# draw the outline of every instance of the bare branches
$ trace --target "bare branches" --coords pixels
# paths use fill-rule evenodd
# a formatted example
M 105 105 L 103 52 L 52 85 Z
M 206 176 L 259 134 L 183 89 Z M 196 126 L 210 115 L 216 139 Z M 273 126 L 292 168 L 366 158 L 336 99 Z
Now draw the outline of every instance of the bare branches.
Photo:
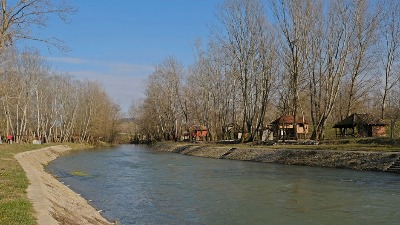
M 180 77 L 183 93 L 176 92 L 180 106 L 174 118 L 185 123 L 200 123 L 208 125 L 213 138 L 224 138 L 228 136 L 223 127 L 229 124 L 239 127 L 241 133 L 247 133 L 249 142 L 257 136 L 257 131 L 277 114 L 309 114 L 313 124 L 313 139 L 323 139 L 326 125 L 358 110 L 369 110 L 384 117 L 388 104 L 392 115 L 400 111 L 400 86 L 399 79 L 400 63 L 399 59 L 400 49 L 400 9 L 397 1 L 348 0 L 340 1 L 308 0 L 269 0 L 269 6 L 273 14 L 272 24 L 268 21 L 263 3 L 257 0 L 225 0 L 219 7 L 216 15 L 219 23 L 211 30 L 212 38 L 206 51 L 199 47 L 196 61 L 190 69 L 188 77 Z M 148 95 L 145 104 L 148 109 L 158 108 L 151 105 L 152 96 Z M 149 89 L 166 87 L 152 85 Z M 155 124 L 163 129 L 163 124 Z
M 383 68 L 384 75 L 383 80 L 382 103 L 381 104 L 381 118 L 385 118 L 385 113 L 387 102 L 388 95 L 392 88 L 398 83 L 399 79 L 399 75 L 395 76 L 400 72 L 398 65 L 400 64 L 399 55 L 400 57 L 400 27 L 399 23 L 400 19 L 400 5 L 398 1 L 386 1 L 382 2 L 384 7 L 384 12 L 382 15 L 380 27 L 380 31 L 382 38 L 381 53 L 381 57 Z
M 0 125 L 1 134 L 12 134 L 17 142 L 30 142 L 35 139 L 50 142 L 76 141 L 89 142 L 102 137 L 104 141 L 112 140 L 115 133 L 115 125 L 119 118 L 119 107 L 115 105 L 98 83 L 88 81 L 84 82 L 72 80 L 68 76 L 54 73 L 44 58 L 39 55 L 37 51 L 27 50 L 19 52 L 8 49 L 0 58 L 4 64 L 0 69 L 0 112 L 1 116 Z
M 64 43 L 57 39 L 52 37 L 39 37 L 31 31 L 34 29 L 40 29 L 46 27 L 49 16 L 55 15 L 65 22 L 69 21 L 69 15 L 76 12 L 76 8 L 68 4 L 66 0 L 55 1 L 49 0 L 26 0 L 12 1 L 2 0 L 1 5 L 1 17 L 0 21 L 1 25 L 0 30 L 0 54 L 2 53 L 5 46 L 11 45 L 16 41 L 23 39 L 33 40 L 43 42 L 57 48 L 61 51 L 69 50 Z

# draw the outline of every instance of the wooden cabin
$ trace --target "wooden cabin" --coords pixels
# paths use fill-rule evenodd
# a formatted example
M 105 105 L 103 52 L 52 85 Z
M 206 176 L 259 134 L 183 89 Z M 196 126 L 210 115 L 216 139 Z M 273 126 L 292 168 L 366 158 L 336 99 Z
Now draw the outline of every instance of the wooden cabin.
M 309 125 L 307 120 L 302 116 L 298 117 L 297 120 L 296 126 L 295 128 L 294 122 L 294 116 L 292 115 L 284 115 L 275 120 L 271 123 L 271 127 L 274 134 L 274 138 L 278 140 L 286 140 L 302 138 L 305 139 L 308 132 Z M 297 138 L 295 135 L 295 129 L 296 129 Z
M 385 128 L 386 124 L 379 118 L 367 113 L 363 114 L 354 113 L 342 120 L 336 123 L 332 128 L 336 128 L 336 137 L 342 137 L 351 136 L 358 137 L 356 136 L 363 137 L 386 137 L 386 130 Z
M 235 140 L 239 139 L 238 137 L 241 132 L 238 125 L 236 124 L 231 123 L 224 126 L 224 139 L 227 140 Z
M 192 140 L 199 141 L 206 140 L 208 133 L 208 128 L 202 125 L 194 125 L 189 128 L 190 137 L 191 135 L 192 139 Z
M 190 141 L 190 133 L 188 132 L 184 132 L 181 136 L 181 141 Z

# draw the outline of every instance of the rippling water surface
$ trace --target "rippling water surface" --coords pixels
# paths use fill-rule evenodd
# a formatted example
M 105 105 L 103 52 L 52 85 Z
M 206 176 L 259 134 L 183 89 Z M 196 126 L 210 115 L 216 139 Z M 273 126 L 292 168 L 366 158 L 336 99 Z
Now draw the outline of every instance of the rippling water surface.
M 123 145 L 116 148 L 75 152 L 57 159 L 46 168 L 72 189 L 87 199 L 97 208 L 103 210 L 102 214 L 110 220 L 116 220 L 123 224 L 400 224 L 400 175 L 380 172 L 370 172 L 282 165 L 191 157 L 178 154 L 155 152 L 141 146 Z M 75 171 L 83 172 L 86 176 L 72 176 Z

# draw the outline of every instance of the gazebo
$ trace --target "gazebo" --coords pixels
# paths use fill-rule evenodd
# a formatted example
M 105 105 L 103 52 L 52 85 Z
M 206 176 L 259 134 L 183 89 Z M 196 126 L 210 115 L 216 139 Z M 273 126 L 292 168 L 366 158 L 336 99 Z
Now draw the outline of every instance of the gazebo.
M 372 115 L 367 113 L 363 114 L 354 113 L 338 122 L 332 127 L 336 129 L 336 136 L 339 137 L 351 136 L 372 137 L 386 137 L 386 132 L 385 128 L 386 124 L 383 120 Z

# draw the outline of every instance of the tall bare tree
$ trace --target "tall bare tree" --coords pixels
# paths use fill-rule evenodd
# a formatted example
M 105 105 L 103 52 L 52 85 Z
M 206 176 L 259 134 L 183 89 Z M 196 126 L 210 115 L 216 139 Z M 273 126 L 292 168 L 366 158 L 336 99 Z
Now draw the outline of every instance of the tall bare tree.
M 381 44 L 381 50 L 383 70 L 383 87 L 381 105 L 381 118 L 384 119 L 388 96 L 390 91 L 396 84 L 399 80 L 399 76 L 398 74 L 400 70 L 398 66 L 400 61 L 399 57 L 400 55 L 400 5 L 399 1 L 393 0 L 388 1 L 383 1 L 381 2 L 384 7 L 381 20 L 380 28 L 381 38 L 382 36 Z
M 1 0 L 0 17 L 0 55 L 3 51 L 5 46 L 11 45 L 16 41 L 22 39 L 26 39 L 44 42 L 54 46 L 61 50 L 65 50 L 67 49 L 63 42 L 54 37 L 41 37 L 33 31 L 36 27 L 40 29 L 47 26 L 47 21 L 49 16 L 54 15 L 66 22 L 68 21 L 68 16 L 76 11 L 76 8 L 68 4 L 68 1 L 62 0 L 19 0 L 15 1 L 5 0 Z
M 262 40 L 266 37 L 267 27 L 267 21 L 265 9 L 265 5 L 261 1 L 255 0 L 244 1 L 236 0 L 224 1 L 217 16 L 221 25 L 221 30 L 214 32 L 215 36 L 222 44 L 225 49 L 227 49 L 231 63 L 230 67 L 233 75 L 238 85 L 241 95 L 241 108 L 243 109 L 242 132 L 249 134 L 248 141 L 253 140 L 256 128 L 256 117 L 259 112 L 258 104 L 264 104 L 263 101 L 268 94 L 269 85 L 264 85 L 264 96 L 262 96 L 263 89 L 258 86 L 264 82 L 259 77 L 268 78 L 266 76 L 268 69 L 267 64 L 263 63 L 263 53 L 268 53 L 261 50 L 269 45 L 268 40 Z M 246 139 L 242 138 L 243 142 Z
M 227 76 L 227 64 L 228 62 L 226 52 L 219 42 L 211 41 L 206 51 L 202 50 L 198 41 L 197 44 L 197 54 L 195 62 L 190 68 L 185 87 L 190 91 L 190 102 L 189 109 L 192 113 L 192 124 L 201 123 L 199 124 L 204 125 L 209 129 L 211 139 L 220 139 L 224 138 L 225 128 L 228 123 L 235 123 L 232 115 L 234 96 L 235 84 L 232 76 Z
M 281 51 L 282 55 L 280 61 L 284 62 L 288 92 L 289 108 L 289 113 L 294 115 L 294 125 L 296 128 L 299 104 L 299 93 L 304 82 L 304 70 L 303 66 L 304 62 L 304 58 L 307 53 L 306 47 L 307 43 L 306 35 L 307 35 L 312 26 L 310 20 L 312 15 L 310 15 L 314 2 L 310 0 L 302 1 L 304 0 L 272 0 L 270 2 L 273 13 L 282 36 L 283 49 Z M 294 129 L 296 137 L 297 129 Z
M 323 2 L 318 1 L 314 6 L 318 7 L 311 10 L 309 16 L 315 19 L 314 24 L 311 28 L 308 37 L 310 45 L 307 45 L 307 67 L 309 82 L 311 114 L 313 125 L 313 131 L 312 138 L 318 140 L 324 138 L 324 131 L 326 122 L 332 111 L 337 97 L 340 86 L 348 65 L 348 57 L 351 50 L 351 38 L 354 31 L 351 27 L 351 18 L 352 12 L 351 1 L 329 2 L 328 9 L 328 16 L 323 16 L 322 11 L 317 8 L 323 8 Z
M 344 90 L 347 95 L 347 103 L 345 116 L 349 115 L 354 111 L 356 104 L 363 96 L 367 95 L 369 90 L 374 83 L 370 82 L 372 77 L 368 70 L 373 70 L 372 65 L 374 64 L 373 49 L 377 41 L 377 31 L 380 15 L 379 16 L 380 10 L 368 0 L 359 0 L 351 2 L 354 6 L 352 7 L 351 22 L 349 25 L 354 30 L 351 45 L 352 50 L 349 56 L 350 61 L 349 66 L 347 88 Z
M 147 99 L 144 104 L 148 104 L 149 110 L 153 110 L 157 118 L 157 123 L 155 124 L 165 140 L 172 140 L 178 137 L 178 121 L 181 117 L 181 107 L 184 103 L 180 96 L 181 82 L 183 72 L 183 68 L 174 57 L 167 57 L 158 65 L 157 65 L 153 74 L 149 76 L 146 91 L 146 95 Z M 145 110 L 143 120 L 147 120 L 149 116 L 153 119 L 152 115 L 145 115 L 150 112 Z

